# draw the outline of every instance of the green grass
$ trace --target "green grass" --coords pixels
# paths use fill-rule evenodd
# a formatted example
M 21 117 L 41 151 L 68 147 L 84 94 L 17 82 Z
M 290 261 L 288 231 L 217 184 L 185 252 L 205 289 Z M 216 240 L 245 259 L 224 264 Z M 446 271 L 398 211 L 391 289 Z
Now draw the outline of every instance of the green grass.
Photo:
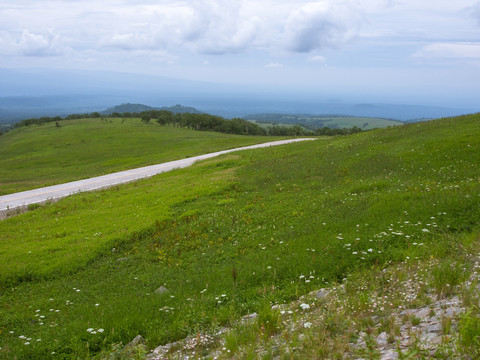
M 100 119 L 59 121 L 61 127 L 56 127 L 54 122 L 40 126 L 36 125 L 16 129 L 0 137 L 0 195 L 96 176 L 137 167 L 150 165 L 221 150 L 280 139 L 271 137 L 254 137 L 195 131 L 154 124 L 144 124 L 138 119 L 108 119 L 104 122 Z
M 331 139 L 242 152 L 196 164 L 192 168 L 180 170 L 112 189 L 74 196 L 0 222 L 0 356 L 9 359 L 39 358 L 84 359 L 109 350 L 112 344 L 127 343 L 141 333 L 150 348 L 197 333 L 207 332 L 232 323 L 244 314 L 261 311 L 271 304 L 288 302 L 307 292 L 356 274 L 368 274 L 368 269 L 392 262 L 453 256 L 458 246 L 468 247 L 479 232 L 480 158 L 480 117 L 474 115 L 386 129 Z M 358 307 L 367 306 L 359 291 L 353 291 Z M 344 332 L 333 319 L 330 326 L 340 334 Z M 154 294 L 161 285 L 170 291 L 161 295 Z
M 480 312 L 478 306 L 464 314 L 461 318 L 459 329 L 459 346 L 462 352 L 471 356 L 471 358 L 478 358 L 480 355 Z
M 451 294 L 455 291 L 455 287 L 460 284 L 466 280 L 465 264 L 461 264 L 451 261 L 449 262 L 444 262 L 437 266 L 432 270 L 433 281 L 433 285 L 435 289 L 439 296 L 447 296 Z

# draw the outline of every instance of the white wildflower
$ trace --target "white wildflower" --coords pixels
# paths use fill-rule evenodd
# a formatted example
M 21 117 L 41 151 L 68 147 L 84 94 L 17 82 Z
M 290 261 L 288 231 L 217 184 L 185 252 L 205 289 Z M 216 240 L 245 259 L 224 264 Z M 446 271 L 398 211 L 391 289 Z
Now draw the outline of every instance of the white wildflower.
M 301 305 L 300 303 L 300 307 L 302 310 L 306 310 L 310 309 L 310 305 L 306 304 L 307 303 L 302 303 Z

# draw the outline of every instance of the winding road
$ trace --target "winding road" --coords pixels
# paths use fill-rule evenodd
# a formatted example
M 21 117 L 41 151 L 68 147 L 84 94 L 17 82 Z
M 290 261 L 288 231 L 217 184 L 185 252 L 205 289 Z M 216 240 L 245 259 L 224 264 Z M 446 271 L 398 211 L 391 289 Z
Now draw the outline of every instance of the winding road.
M 133 181 L 176 169 L 188 167 L 198 161 L 237 151 L 254 149 L 287 144 L 301 141 L 316 140 L 315 138 L 300 138 L 295 139 L 276 141 L 220 151 L 179 160 L 119 172 L 91 178 L 37 189 L 11 194 L 0 196 L 0 212 L 11 211 L 31 204 L 40 203 L 65 197 L 76 193 L 111 187 L 116 185 Z

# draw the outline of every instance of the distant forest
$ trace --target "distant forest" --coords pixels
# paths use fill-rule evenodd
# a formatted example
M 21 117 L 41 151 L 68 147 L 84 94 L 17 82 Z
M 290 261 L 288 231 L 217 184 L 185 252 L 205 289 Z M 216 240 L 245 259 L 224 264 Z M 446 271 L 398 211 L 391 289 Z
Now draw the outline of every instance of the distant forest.
M 15 128 L 33 125 L 41 125 L 51 122 L 56 122 L 59 127 L 58 121 L 88 118 L 100 118 L 105 120 L 109 118 L 139 118 L 146 124 L 150 124 L 155 122 L 161 125 L 168 125 L 202 131 L 210 131 L 242 135 L 260 135 L 283 136 L 300 136 L 325 135 L 329 136 L 338 135 L 345 135 L 364 131 L 357 127 L 340 129 L 336 128 L 332 129 L 327 127 L 312 129 L 307 129 L 297 125 L 289 127 L 275 125 L 265 128 L 244 119 L 236 118 L 230 120 L 218 116 L 200 113 L 176 113 L 165 110 L 150 110 L 137 113 L 127 112 L 122 113 L 116 112 L 109 114 L 102 114 L 98 112 L 83 114 L 74 114 L 63 117 L 58 116 L 54 117 L 46 117 L 34 118 L 23 120 L 15 124 Z

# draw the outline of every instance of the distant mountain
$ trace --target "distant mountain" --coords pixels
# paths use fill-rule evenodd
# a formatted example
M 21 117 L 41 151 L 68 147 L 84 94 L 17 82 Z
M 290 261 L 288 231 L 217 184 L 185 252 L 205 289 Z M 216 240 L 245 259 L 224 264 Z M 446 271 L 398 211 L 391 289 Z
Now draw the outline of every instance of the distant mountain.
M 46 116 L 64 116 L 72 114 L 77 114 L 90 113 L 104 109 L 107 106 L 99 104 L 95 96 L 88 95 L 82 96 L 67 96 L 64 95 L 60 96 L 20 96 L 0 97 L 0 122 L 7 123 L 13 123 L 24 119 L 41 117 Z
M 0 108 L 0 124 L 5 124 L 14 122 L 15 114 L 11 112 Z
M 102 112 L 102 114 L 109 115 L 110 115 L 116 112 L 119 113 L 137 113 L 145 111 L 154 110 L 156 109 L 152 107 L 147 105 L 126 103 L 127 104 L 123 104 L 112 107 Z
M 173 106 L 167 107 L 163 107 L 159 109 L 173 112 L 174 113 L 185 113 L 198 114 L 202 114 L 203 112 L 196 109 L 192 107 L 184 106 L 178 104 Z
M 327 102 L 310 98 L 306 99 L 296 98 L 292 96 L 290 98 L 280 97 L 277 98 L 256 96 L 256 98 L 252 97 L 239 97 L 235 99 L 221 100 L 217 99 L 217 104 L 204 103 L 196 106 L 206 112 L 220 115 L 226 117 L 240 117 L 247 116 L 251 114 L 284 114 L 289 115 L 294 114 L 332 116 L 342 116 L 359 117 L 380 118 L 400 121 L 405 122 L 413 122 L 460 115 L 478 112 L 480 109 L 472 108 L 453 108 L 437 106 L 423 105 L 381 103 Z
M 327 100 L 332 96 L 327 92 L 297 92 L 292 90 L 274 89 L 235 84 L 226 84 L 149 75 L 109 72 L 49 69 L 25 69 L 13 70 L 0 68 L 0 121 L 13 122 L 28 118 L 47 116 L 60 116 L 104 111 L 113 104 L 188 104 L 198 111 L 230 118 L 239 117 L 254 113 L 321 114 L 342 114 L 350 116 L 384 118 L 405 121 L 414 121 L 472 113 L 480 110 L 477 104 L 463 108 L 453 104 L 445 103 L 445 107 L 440 106 L 395 104 L 395 99 L 391 99 L 386 102 L 378 102 L 374 97 L 366 103 L 355 99 Z M 161 109 L 177 112 L 195 112 L 192 108 L 185 110 L 183 106 L 174 106 Z M 151 107 L 140 107 L 140 112 L 144 109 L 158 109 Z M 121 108 L 113 111 L 124 112 Z M 138 110 L 125 111 L 137 113 Z M 421 99 L 415 99 L 416 104 Z
M 173 106 L 165 107 L 154 107 L 142 104 L 125 103 L 125 104 L 118 105 L 108 109 L 102 112 L 102 114 L 109 115 L 116 113 L 139 113 L 144 111 L 159 110 L 164 110 L 169 111 L 175 113 L 189 113 L 198 114 L 203 113 L 193 107 L 183 106 L 179 104 Z

